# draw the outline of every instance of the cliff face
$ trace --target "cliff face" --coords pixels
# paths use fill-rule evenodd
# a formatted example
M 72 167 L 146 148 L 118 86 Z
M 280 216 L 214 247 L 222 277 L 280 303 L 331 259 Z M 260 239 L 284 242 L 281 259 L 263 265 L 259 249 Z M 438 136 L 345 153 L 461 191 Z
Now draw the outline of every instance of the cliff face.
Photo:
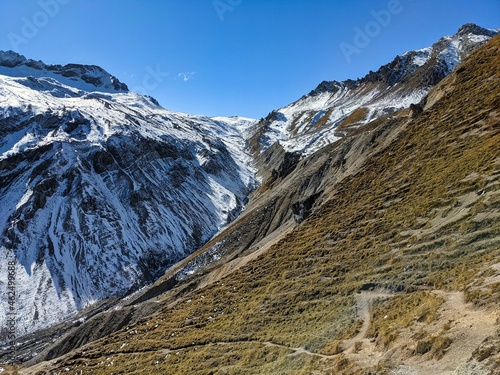
M 53 79 L 68 86 L 85 91 L 96 91 L 114 93 L 123 93 L 128 92 L 128 87 L 106 71 L 100 67 L 93 65 L 70 64 L 64 65 L 48 65 L 40 61 L 32 60 L 12 51 L 0 51 L 0 74 L 10 76 L 24 78 L 28 77 L 37 78 Z
M 5 322 L 7 311 L 7 261 L 15 261 L 17 334 L 21 335 L 58 323 L 87 306 L 109 297 L 119 297 L 155 281 L 168 267 L 197 249 L 239 214 L 255 184 L 250 157 L 243 152 L 244 140 L 236 129 L 222 119 L 215 121 L 206 117 L 185 115 L 164 110 L 153 99 L 128 92 L 101 68 L 75 65 L 47 66 L 12 53 L 1 53 L 0 58 L 0 181 L 0 232 L 2 236 L 0 244 L 0 287 L 1 291 L 0 322 Z

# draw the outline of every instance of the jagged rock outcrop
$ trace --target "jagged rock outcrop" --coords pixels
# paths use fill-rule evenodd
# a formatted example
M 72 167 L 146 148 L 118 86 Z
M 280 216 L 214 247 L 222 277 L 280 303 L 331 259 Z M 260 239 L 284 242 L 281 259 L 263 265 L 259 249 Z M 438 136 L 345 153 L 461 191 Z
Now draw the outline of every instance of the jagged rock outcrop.
M 0 74 L 13 75 L 20 77 L 29 77 L 36 83 L 36 78 L 51 78 L 55 79 L 59 82 L 66 83 L 73 87 L 76 87 L 86 91 L 92 91 L 92 87 L 96 90 L 110 92 L 129 92 L 126 85 L 100 67 L 93 65 L 70 64 L 64 65 L 48 65 L 42 62 L 29 59 L 13 51 L 0 51 Z
M 179 373 L 232 372 L 268 374 L 301 372 L 346 374 L 383 372 L 408 373 L 425 369 L 430 374 L 456 368 L 457 374 L 494 371 L 497 361 L 498 292 L 500 229 L 498 218 L 499 182 L 498 72 L 500 40 L 498 36 L 470 56 L 417 101 L 396 112 L 394 107 L 385 108 L 385 115 L 365 123 L 366 112 L 361 107 L 349 114 L 351 127 L 344 126 L 342 137 L 312 153 L 291 150 L 286 143 L 274 142 L 267 149 L 259 136 L 268 136 L 265 127 L 259 127 L 260 135 L 250 142 L 263 182 L 238 218 L 196 252 L 173 266 L 156 283 L 120 301 L 104 302 L 99 311 L 88 309 L 88 315 L 59 328 L 65 335 L 52 343 L 54 331 L 46 331 L 19 346 L 24 361 L 35 351 L 42 352 L 24 365 L 41 373 L 92 371 L 106 373 Z M 36 205 L 46 207 L 57 185 L 50 178 L 41 185 L 47 193 Z M 331 90 L 344 91 L 341 83 L 324 83 L 311 97 L 320 97 Z M 210 150 L 203 148 L 201 158 L 224 152 L 216 138 L 209 141 Z M 115 159 L 106 153 L 96 158 L 104 174 Z M 406 81 L 425 83 L 440 77 L 424 77 L 415 72 Z M 281 122 L 284 114 L 275 110 L 267 119 Z M 177 154 L 168 147 L 161 153 L 168 159 Z M 222 125 L 216 120 L 204 122 L 203 128 Z M 320 116 L 319 127 L 327 125 L 326 112 Z M 210 174 L 217 171 L 210 162 L 203 171 Z M 173 176 L 183 186 L 184 171 Z M 400 58 L 391 69 L 404 69 Z M 89 126 L 77 115 L 75 123 Z M 427 51 L 412 58 L 425 58 Z M 29 156 L 38 161 L 39 153 Z

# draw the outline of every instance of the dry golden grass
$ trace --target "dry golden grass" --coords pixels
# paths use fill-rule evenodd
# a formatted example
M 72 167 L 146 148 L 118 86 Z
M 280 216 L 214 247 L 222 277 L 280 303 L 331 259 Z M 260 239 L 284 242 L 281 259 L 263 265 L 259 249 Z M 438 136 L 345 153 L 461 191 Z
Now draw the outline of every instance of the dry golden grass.
M 421 340 L 417 342 L 415 350 L 415 354 L 422 355 L 429 353 L 429 358 L 434 358 L 441 359 L 444 355 L 449 346 L 451 345 L 452 341 L 449 337 L 443 336 L 434 336 L 427 339 Z
M 346 118 L 340 123 L 337 129 L 338 131 L 342 131 L 347 130 L 350 126 L 354 125 L 358 125 L 363 122 L 366 118 L 369 112 L 368 108 L 360 107 L 354 111 Z
M 367 336 L 375 338 L 377 343 L 387 346 L 396 340 L 399 330 L 410 326 L 417 322 L 431 323 L 435 319 L 437 311 L 444 301 L 442 298 L 427 292 L 417 292 L 406 295 L 395 297 L 377 304 L 373 308 L 373 315 L 371 325 Z
M 333 108 L 327 110 L 325 114 L 314 124 L 314 128 L 317 129 L 319 129 L 326 125 L 333 111 Z

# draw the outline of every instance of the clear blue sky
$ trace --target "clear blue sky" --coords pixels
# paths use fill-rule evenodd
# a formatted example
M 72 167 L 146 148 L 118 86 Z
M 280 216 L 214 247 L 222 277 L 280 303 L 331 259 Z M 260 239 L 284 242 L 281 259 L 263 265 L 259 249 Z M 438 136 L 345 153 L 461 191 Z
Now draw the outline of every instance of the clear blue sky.
M 257 118 L 266 116 L 270 111 L 292 102 L 316 87 L 322 80 L 340 80 L 361 77 L 405 51 L 426 47 L 442 36 L 454 34 L 463 23 L 473 22 L 488 28 L 500 28 L 500 0 L 390 0 L 103 0 L 0 0 L 0 50 L 15 49 L 26 57 L 52 64 L 81 63 L 99 65 L 133 88 L 157 98 L 165 108 L 194 114 L 219 115 L 239 115 Z M 357 30 L 369 30 L 369 41 L 360 40 L 355 44 Z M 352 46 L 358 50 L 347 57 L 341 47 L 341 42 Z M 374 14 L 385 11 L 391 16 L 377 20 Z

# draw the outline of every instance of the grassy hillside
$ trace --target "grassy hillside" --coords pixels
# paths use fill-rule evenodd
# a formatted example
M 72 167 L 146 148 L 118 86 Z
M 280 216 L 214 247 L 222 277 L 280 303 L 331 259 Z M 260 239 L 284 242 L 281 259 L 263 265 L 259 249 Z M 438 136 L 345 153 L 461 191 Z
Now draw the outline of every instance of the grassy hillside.
M 140 322 L 58 359 L 23 371 L 27 373 L 51 374 L 70 369 L 69 373 L 116 374 L 263 374 L 382 373 L 401 365 L 426 367 L 425 363 L 459 365 L 471 358 L 486 369 L 499 359 L 498 351 L 478 348 L 483 337 L 475 348 L 459 351 L 462 316 L 457 304 L 463 304 L 472 316 L 485 316 L 491 343 L 494 348 L 500 297 L 500 153 L 499 88 L 500 41 L 497 37 L 474 53 L 430 93 L 422 112 L 412 118 L 405 112 L 370 125 L 363 131 L 374 135 L 363 151 L 366 157 L 356 170 L 325 189 L 321 202 L 303 222 L 260 255 L 207 284 L 179 296 L 169 295 L 157 301 L 158 310 Z M 333 146 L 320 152 L 326 159 Z

